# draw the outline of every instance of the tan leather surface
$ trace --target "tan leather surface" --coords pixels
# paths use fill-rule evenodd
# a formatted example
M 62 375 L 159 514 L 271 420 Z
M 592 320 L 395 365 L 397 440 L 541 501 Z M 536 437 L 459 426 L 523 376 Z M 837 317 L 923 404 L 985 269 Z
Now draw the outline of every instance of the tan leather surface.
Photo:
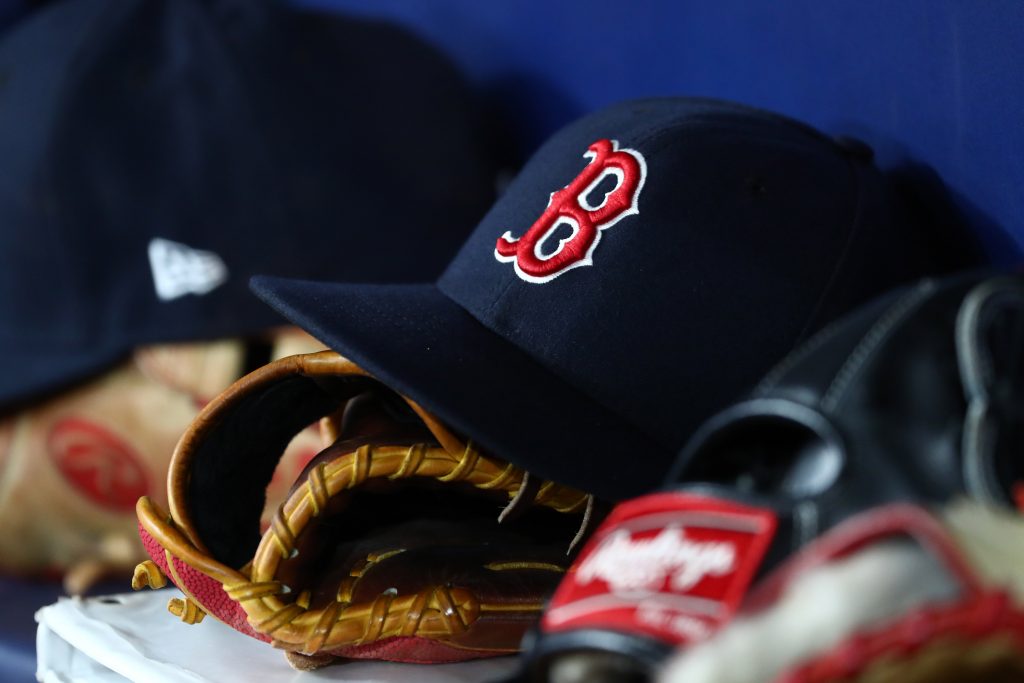
M 115 574 L 129 575 L 133 566 L 146 557 L 138 539 L 135 501 L 144 494 L 165 505 L 167 472 L 174 446 L 203 406 L 242 374 L 243 339 L 226 339 L 207 342 L 164 344 L 139 348 L 123 362 L 96 377 L 0 417 L 0 563 L 0 572 L 19 575 L 63 577 L 69 593 L 82 592 L 97 580 Z M 266 493 L 273 507 L 285 498 L 294 478 L 321 446 L 318 429 L 310 429 L 298 434 L 280 461 L 279 472 Z M 269 334 L 272 356 L 324 347 L 297 328 L 284 327 Z
M 229 567 L 212 556 L 195 517 L 210 508 L 193 502 L 191 480 L 203 457 L 225 458 L 244 467 L 245 455 L 213 453 L 203 449 L 219 430 L 243 430 L 237 407 L 257 396 L 271 396 L 273 388 L 298 376 L 318 378 L 370 377 L 364 370 L 331 351 L 285 358 L 258 369 L 234 384 L 204 407 L 177 445 L 168 474 L 170 515 L 163 520 L 151 503 L 139 503 L 143 529 L 171 554 L 222 586 L 247 614 L 246 628 L 271 639 L 278 648 L 305 653 L 351 653 L 353 648 L 397 638 L 438 640 L 453 652 L 500 654 L 515 651 L 569 562 L 567 551 L 590 500 L 587 494 L 549 482 L 531 480 L 524 471 L 478 450 L 406 397 L 411 415 L 388 422 L 385 396 L 361 385 L 358 398 L 347 398 L 348 415 L 327 415 L 323 432 L 340 437 L 305 468 L 262 536 L 252 560 L 243 567 Z M 206 611 L 232 624 L 222 605 L 204 604 L 201 595 L 219 592 L 217 588 L 182 586 Z M 499 524 L 498 516 L 518 495 L 517 513 Z M 226 482 L 225 496 L 234 495 Z

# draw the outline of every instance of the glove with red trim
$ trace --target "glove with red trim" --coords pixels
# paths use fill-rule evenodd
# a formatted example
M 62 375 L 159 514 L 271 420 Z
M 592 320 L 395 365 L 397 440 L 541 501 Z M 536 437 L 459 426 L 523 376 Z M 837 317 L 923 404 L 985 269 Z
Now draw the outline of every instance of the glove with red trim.
M 712 638 L 681 651 L 658 676 L 659 683 L 926 683 L 999 683 L 1024 679 L 1024 517 L 992 507 L 962 501 L 932 514 L 920 507 L 905 505 L 881 506 L 851 518 L 805 548 L 757 586 L 733 620 Z
M 168 577 L 188 596 L 172 602 L 169 608 L 189 623 L 208 613 L 244 633 L 284 650 L 297 668 L 315 668 L 342 657 L 429 663 L 470 659 L 517 652 L 525 629 L 537 621 L 544 602 L 572 559 L 567 553 L 587 523 L 593 500 L 584 493 L 531 477 L 527 472 L 478 450 L 414 402 L 395 393 L 337 353 L 327 352 L 281 359 L 243 378 L 206 407 L 182 438 L 172 460 L 169 477 L 169 513 L 146 497 L 137 506 L 142 539 L 152 559 L 138 566 L 133 587 L 160 587 Z M 319 419 L 328 446 L 308 464 L 265 531 L 258 526 L 264 487 L 293 434 Z
M 163 502 L 167 469 L 175 443 L 202 406 L 242 375 L 248 349 L 263 351 L 262 361 L 281 355 L 323 346 L 295 328 L 284 328 L 258 340 L 226 339 L 217 341 L 155 345 L 137 348 L 125 361 L 90 380 L 8 411 L 0 422 L 0 573 L 22 576 L 62 578 L 69 594 L 83 593 L 97 580 L 131 575 L 132 568 L 146 556 L 137 537 L 135 503 L 145 493 Z M 281 468 L 293 476 L 314 443 L 318 447 L 319 435 L 311 431 L 294 440 Z M 269 492 L 269 497 L 282 500 L 292 479 L 276 481 Z
M 727 409 L 699 430 L 679 459 L 666 490 L 619 505 L 595 535 L 555 593 L 538 631 L 530 636 L 524 676 L 533 681 L 649 680 L 670 651 L 710 639 L 748 604 L 750 590 L 789 557 L 848 518 L 880 505 L 909 502 L 943 505 L 960 496 L 1011 510 L 1024 472 L 1020 457 L 1024 442 L 1024 277 L 971 273 L 940 282 L 925 281 L 872 303 L 822 331 L 773 370 L 749 399 Z M 888 585 L 880 578 L 876 590 L 883 594 Z

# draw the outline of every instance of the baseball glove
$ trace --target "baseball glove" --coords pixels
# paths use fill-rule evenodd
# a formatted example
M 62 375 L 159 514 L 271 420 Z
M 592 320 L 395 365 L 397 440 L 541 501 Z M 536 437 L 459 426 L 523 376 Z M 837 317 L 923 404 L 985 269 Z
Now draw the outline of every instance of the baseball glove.
M 286 651 L 295 667 L 314 668 L 340 657 L 416 662 L 457 661 L 518 651 L 524 631 L 539 617 L 545 597 L 558 583 L 593 510 L 593 499 L 584 493 L 530 476 L 527 472 L 480 451 L 412 401 L 396 394 L 334 351 L 285 358 L 244 377 L 205 408 L 181 440 L 173 456 L 168 480 L 169 514 L 147 497 L 137 504 L 141 536 L 152 560 L 138 566 L 132 587 L 160 587 L 168 576 L 188 597 L 171 601 L 170 610 L 193 623 L 208 613 L 240 631 Z M 293 435 L 318 419 L 328 445 L 307 466 L 265 530 L 259 524 L 266 482 Z
M 1018 514 L 965 500 L 933 512 L 911 505 L 882 506 L 854 516 L 808 546 L 761 582 L 750 594 L 743 609 L 713 638 L 681 651 L 658 677 L 659 683 L 949 683 L 1007 683 L 1024 680 L 1024 519 Z
M 555 593 L 537 632 L 531 634 L 523 675 L 534 681 L 648 680 L 671 650 L 712 639 L 750 599 L 748 592 L 789 557 L 846 520 L 874 507 L 906 502 L 941 506 L 961 496 L 1009 511 L 1015 508 L 1024 479 L 1020 456 L 1024 432 L 1024 276 L 969 273 L 941 281 L 926 280 L 863 307 L 818 334 L 771 371 L 752 396 L 709 420 L 687 445 L 662 491 L 619 504 L 592 538 Z M 889 586 L 883 576 L 872 589 L 882 595 Z
M 249 341 L 238 338 L 206 342 L 167 344 L 140 347 L 123 362 L 96 377 L 36 401 L 11 408 L 0 418 L 0 529 L 0 573 L 20 576 L 61 578 L 68 593 L 81 594 L 98 580 L 123 580 L 146 555 L 139 542 L 134 505 L 141 495 L 152 495 L 162 501 L 170 455 L 178 438 L 206 403 L 240 377 L 248 355 L 261 356 L 263 364 L 275 354 L 324 348 L 297 328 L 286 328 Z M 316 432 L 302 435 L 282 460 L 282 475 L 268 494 L 280 501 L 312 444 L 320 445 Z

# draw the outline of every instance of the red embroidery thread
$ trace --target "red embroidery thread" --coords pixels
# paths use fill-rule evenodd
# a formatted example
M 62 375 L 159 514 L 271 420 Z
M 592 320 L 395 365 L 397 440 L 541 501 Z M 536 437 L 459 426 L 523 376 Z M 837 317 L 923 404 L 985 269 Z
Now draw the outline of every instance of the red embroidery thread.
M 528 282 L 546 283 L 573 268 L 592 264 L 592 254 L 600 240 L 601 232 L 625 217 L 638 213 L 638 198 L 646 178 L 646 164 L 642 154 L 633 149 L 619 149 L 617 141 L 602 139 L 592 143 L 584 157 L 591 161 L 569 185 L 553 193 L 544 212 L 521 237 L 515 238 L 509 230 L 496 241 L 495 256 L 499 262 L 512 262 L 519 277 Z M 610 174 L 618 179 L 616 187 L 608 192 L 600 204 L 595 207 L 588 202 L 588 196 Z M 563 240 L 551 254 L 543 255 L 540 250 L 560 225 L 568 225 L 573 231 L 571 236 Z

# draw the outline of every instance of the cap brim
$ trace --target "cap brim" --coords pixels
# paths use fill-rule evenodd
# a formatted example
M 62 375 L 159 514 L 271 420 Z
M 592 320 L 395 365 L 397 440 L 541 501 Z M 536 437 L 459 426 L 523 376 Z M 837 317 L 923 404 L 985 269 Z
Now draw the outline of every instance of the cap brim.
M 45 349 L 12 349 L 0 347 L 6 372 L 0 374 L 0 412 L 14 412 L 20 407 L 98 375 L 125 357 L 127 352 L 123 349 L 111 349 L 105 350 L 94 348 L 83 349 L 78 352 L 62 349 L 47 353 Z
M 569 385 L 496 333 L 492 332 L 433 285 L 355 285 L 257 277 L 251 281 L 251 289 L 270 306 L 338 352 L 360 365 L 387 385 L 414 400 L 491 453 L 539 475 L 616 501 L 658 487 L 665 473 L 636 465 L 646 458 L 669 463 L 671 454 L 635 427 Z

